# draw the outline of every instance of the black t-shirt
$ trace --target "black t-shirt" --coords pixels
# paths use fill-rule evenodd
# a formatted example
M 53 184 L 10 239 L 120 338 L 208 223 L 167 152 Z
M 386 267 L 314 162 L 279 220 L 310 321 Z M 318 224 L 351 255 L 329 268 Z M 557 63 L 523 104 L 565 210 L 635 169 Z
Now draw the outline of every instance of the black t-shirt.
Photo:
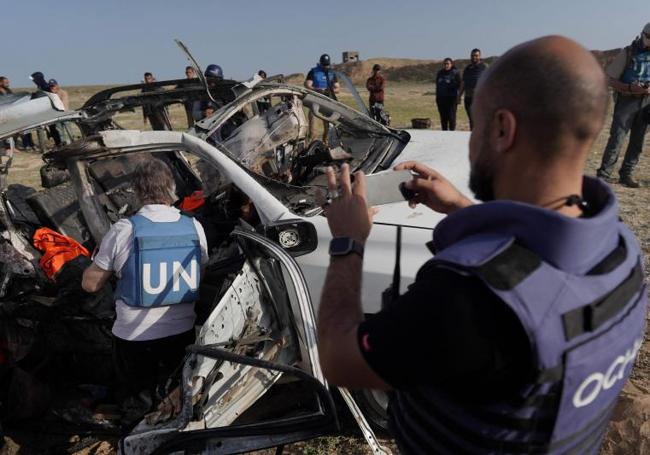
M 465 91 L 469 94 L 473 94 L 475 88 L 481 75 L 488 67 L 484 62 L 479 62 L 478 64 L 470 63 L 464 68 L 462 77 L 464 85 Z
M 361 351 L 371 368 L 392 387 L 404 390 L 414 386 L 431 385 L 453 394 L 474 400 L 482 398 L 493 399 L 508 395 L 535 376 L 530 345 L 524 329 L 515 313 L 477 278 L 427 263 L 419 272 L 415 281 L 406 293 L 388 308 L 368 317 L 358 328 L 358 340 Z

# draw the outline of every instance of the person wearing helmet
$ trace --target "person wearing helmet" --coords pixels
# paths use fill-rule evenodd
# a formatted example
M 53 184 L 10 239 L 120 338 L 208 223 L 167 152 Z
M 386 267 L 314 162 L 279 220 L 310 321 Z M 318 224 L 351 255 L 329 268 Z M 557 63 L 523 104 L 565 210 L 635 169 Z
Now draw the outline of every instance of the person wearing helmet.
M 645 25 L 639 36 L 628 46 L 621 50 L 606 69 L 606 73 L 609 78 L 609 86 L 614 90 L 616 98 L 609 139 L 604 151 L 601 165 L 597 172 L 597 176 L 610 183 L 617 182 L 612 177 L 612 172 L 619 156 L 620 149 L 629 130 L 630 137 L 623 163 L 619 171 L 618 183 L 630 188 L 640 188 L 640 183 L 633 178 L 632 174 L 642 152 L 645 137 L 650 119 L 650 22 Z
M 305 87 L 313 90 L 332 98 L 336 99 L 335 93 L 338 93 L 340 86 L 338 79 L 335 72 L 331 70 L 331 60 L 329 54 L 322 54 L 318 64 L 309 71 L 304 84 Z
M 223 71 L 222 69 L 219 65 L 215 64 L 211 64 L 206 67 L 204 74 L 206 78 L 213 78 L 217 80 L 223 80 Z
M 29 77 L 39 90 L 45 92 L 53 93 L 49 86 L 47 81 L 43 73 L 38 71 L 32 73 Z M 60 133 L 56 125 L 53 124 L 48 127 L 49 134 L 52 139 L 57 147 L 63 144 Z M 39 141 L 42 145 L 45 139 L 40 135 L 43 133 L 39 133 Z
M 331 60 L 329 54 L 323 54 L 320 58 L 318 64 L 309 71 L 303 85 L 307 88 L 315 91 L 331 98 L 336 99 L 336 95 L 339 91 L 340 85 L 335 72 L 331 70 Z M 314 117 L 310 110 L 309 117 L 309 134 L 312 141 L 316 136 L 316 129 Z M 329 124 L 323 120 L 324 129 L 323 136 L 323 141 L 326 142 L 329 129 Z

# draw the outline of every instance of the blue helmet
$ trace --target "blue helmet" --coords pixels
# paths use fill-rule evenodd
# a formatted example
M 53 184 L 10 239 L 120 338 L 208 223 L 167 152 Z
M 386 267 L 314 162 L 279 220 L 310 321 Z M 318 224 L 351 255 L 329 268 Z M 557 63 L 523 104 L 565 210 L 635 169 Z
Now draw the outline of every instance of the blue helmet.
M 223 79 L 223 71 L 221 67 L 219 65 L 215 64 L 211 64 L 209 65 L 208 65 L 204 73 L 206 77 L 210 77 L 214 78 Z

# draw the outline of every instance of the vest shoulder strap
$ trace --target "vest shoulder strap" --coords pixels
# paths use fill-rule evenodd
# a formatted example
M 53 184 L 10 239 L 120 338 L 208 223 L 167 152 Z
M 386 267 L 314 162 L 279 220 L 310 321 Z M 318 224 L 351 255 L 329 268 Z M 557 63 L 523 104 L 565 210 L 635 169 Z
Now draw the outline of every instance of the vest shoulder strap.
M 142 215 L 136 214 L 128 218 L 128 220 L 131 223 L 134 230 L 138 227 L 140 227 L 153 222 L 149 220 L 149 219 Z
M 512 289 L 535 271 L 542 263 L 541 258 L 530 250 L 518 244 L 514 237 L 501 236 L 489 234 L 471 236 L 443 250 L 432 259 L 433 263 L 470 272 L 479 275 L 494 289 L 506 291 Z

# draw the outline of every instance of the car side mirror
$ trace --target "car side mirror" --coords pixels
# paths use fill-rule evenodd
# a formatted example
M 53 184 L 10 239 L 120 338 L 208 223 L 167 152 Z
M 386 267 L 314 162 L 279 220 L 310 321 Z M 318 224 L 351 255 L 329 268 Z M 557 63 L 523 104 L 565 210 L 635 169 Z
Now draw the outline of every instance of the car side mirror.
M 271 223 L 263 226 L 263 235 L 277 243 L 285 249 L 291 256 L 296 257 L 310 253 L 316 249 L 318 242 L 318 237 L 316 229 L 312 223 L 302 220 L 289 220 Z

